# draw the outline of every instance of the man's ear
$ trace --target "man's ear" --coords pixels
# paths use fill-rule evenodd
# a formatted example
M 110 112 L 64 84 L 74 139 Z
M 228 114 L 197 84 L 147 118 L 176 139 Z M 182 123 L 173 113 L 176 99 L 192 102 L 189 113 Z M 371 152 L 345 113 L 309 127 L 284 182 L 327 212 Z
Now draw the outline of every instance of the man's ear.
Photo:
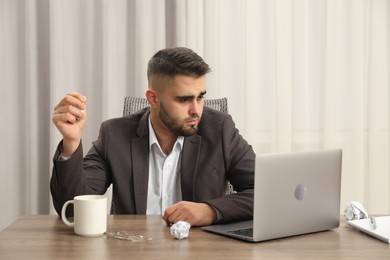
M 151 107 L 157 107 L 158 101 L 158 95 L 156 91 L 157 90 L 152 89 L 148 89 L 145 94 L 148 101 Z

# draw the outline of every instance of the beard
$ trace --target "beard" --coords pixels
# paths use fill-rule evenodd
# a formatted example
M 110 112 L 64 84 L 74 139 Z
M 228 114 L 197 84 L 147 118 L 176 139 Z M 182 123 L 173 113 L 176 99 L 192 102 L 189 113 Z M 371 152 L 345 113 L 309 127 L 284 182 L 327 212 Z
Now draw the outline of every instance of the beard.
M 164 107 L 163 103 L 160 103 L 160 107 L 159 116 L 160 120 L 167 129 L 180 136 L 191 136 L 197 133 L 198 129 L 198 125 L 195 125 L 188 128 L 184 128 L 184 124 L 179 121 L 179 119 L 170 116 L 169 112 Z M 200 119 L 198 115 L 194 115 L 184 120 L 184 122 L 188 120 L 195 119 Z

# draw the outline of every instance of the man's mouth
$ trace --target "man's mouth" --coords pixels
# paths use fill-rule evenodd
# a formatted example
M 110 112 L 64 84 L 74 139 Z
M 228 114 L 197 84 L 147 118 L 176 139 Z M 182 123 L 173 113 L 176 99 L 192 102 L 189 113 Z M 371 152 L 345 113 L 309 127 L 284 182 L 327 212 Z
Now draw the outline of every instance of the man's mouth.
M 198 123 L 198 119 L 196 118 L 192 119 L 191 119 L 186 122 L 190 125 L 196 125 Z

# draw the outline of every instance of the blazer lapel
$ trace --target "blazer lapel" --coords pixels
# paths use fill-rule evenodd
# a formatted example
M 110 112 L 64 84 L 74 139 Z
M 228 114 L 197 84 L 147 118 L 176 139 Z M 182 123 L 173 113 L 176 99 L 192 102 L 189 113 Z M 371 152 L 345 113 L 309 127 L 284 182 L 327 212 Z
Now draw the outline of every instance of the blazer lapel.
M 133 175 L 133 179 L 134 201 L 137 214 L 146 214 L 147 204 L 148 181 L 149 173 L 149 136 L 148 121 L 149 111 L 143 115 L 140 121 L 137 131 L 139 138 L 132 139 L 131 149 L 132 159 Z
M 196 201 L 195 186 L 195 182 L 200 151 L 201 143 L 201 136 L 197 135 L 193 135 L 185 138 L 182 154 L 181 169 L 181 179 L 182 199 L 189 201 Z

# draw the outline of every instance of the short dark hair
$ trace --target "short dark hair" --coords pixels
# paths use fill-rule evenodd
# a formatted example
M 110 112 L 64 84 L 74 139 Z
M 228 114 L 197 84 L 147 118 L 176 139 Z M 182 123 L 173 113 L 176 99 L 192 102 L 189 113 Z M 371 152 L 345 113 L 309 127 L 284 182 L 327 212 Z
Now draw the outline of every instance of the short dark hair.
M 148 64 L 147 75 L 149 82 L 153 76 L 173 78 L 177 75 L 182 75 L 189 76 L 197 78 L 205 75 L 211 71 L 211 69 L 207 63 L 197 54 L 189 48 L 181 47 L 174 48 L 163 49 L 157 52 L 150 60 Z

